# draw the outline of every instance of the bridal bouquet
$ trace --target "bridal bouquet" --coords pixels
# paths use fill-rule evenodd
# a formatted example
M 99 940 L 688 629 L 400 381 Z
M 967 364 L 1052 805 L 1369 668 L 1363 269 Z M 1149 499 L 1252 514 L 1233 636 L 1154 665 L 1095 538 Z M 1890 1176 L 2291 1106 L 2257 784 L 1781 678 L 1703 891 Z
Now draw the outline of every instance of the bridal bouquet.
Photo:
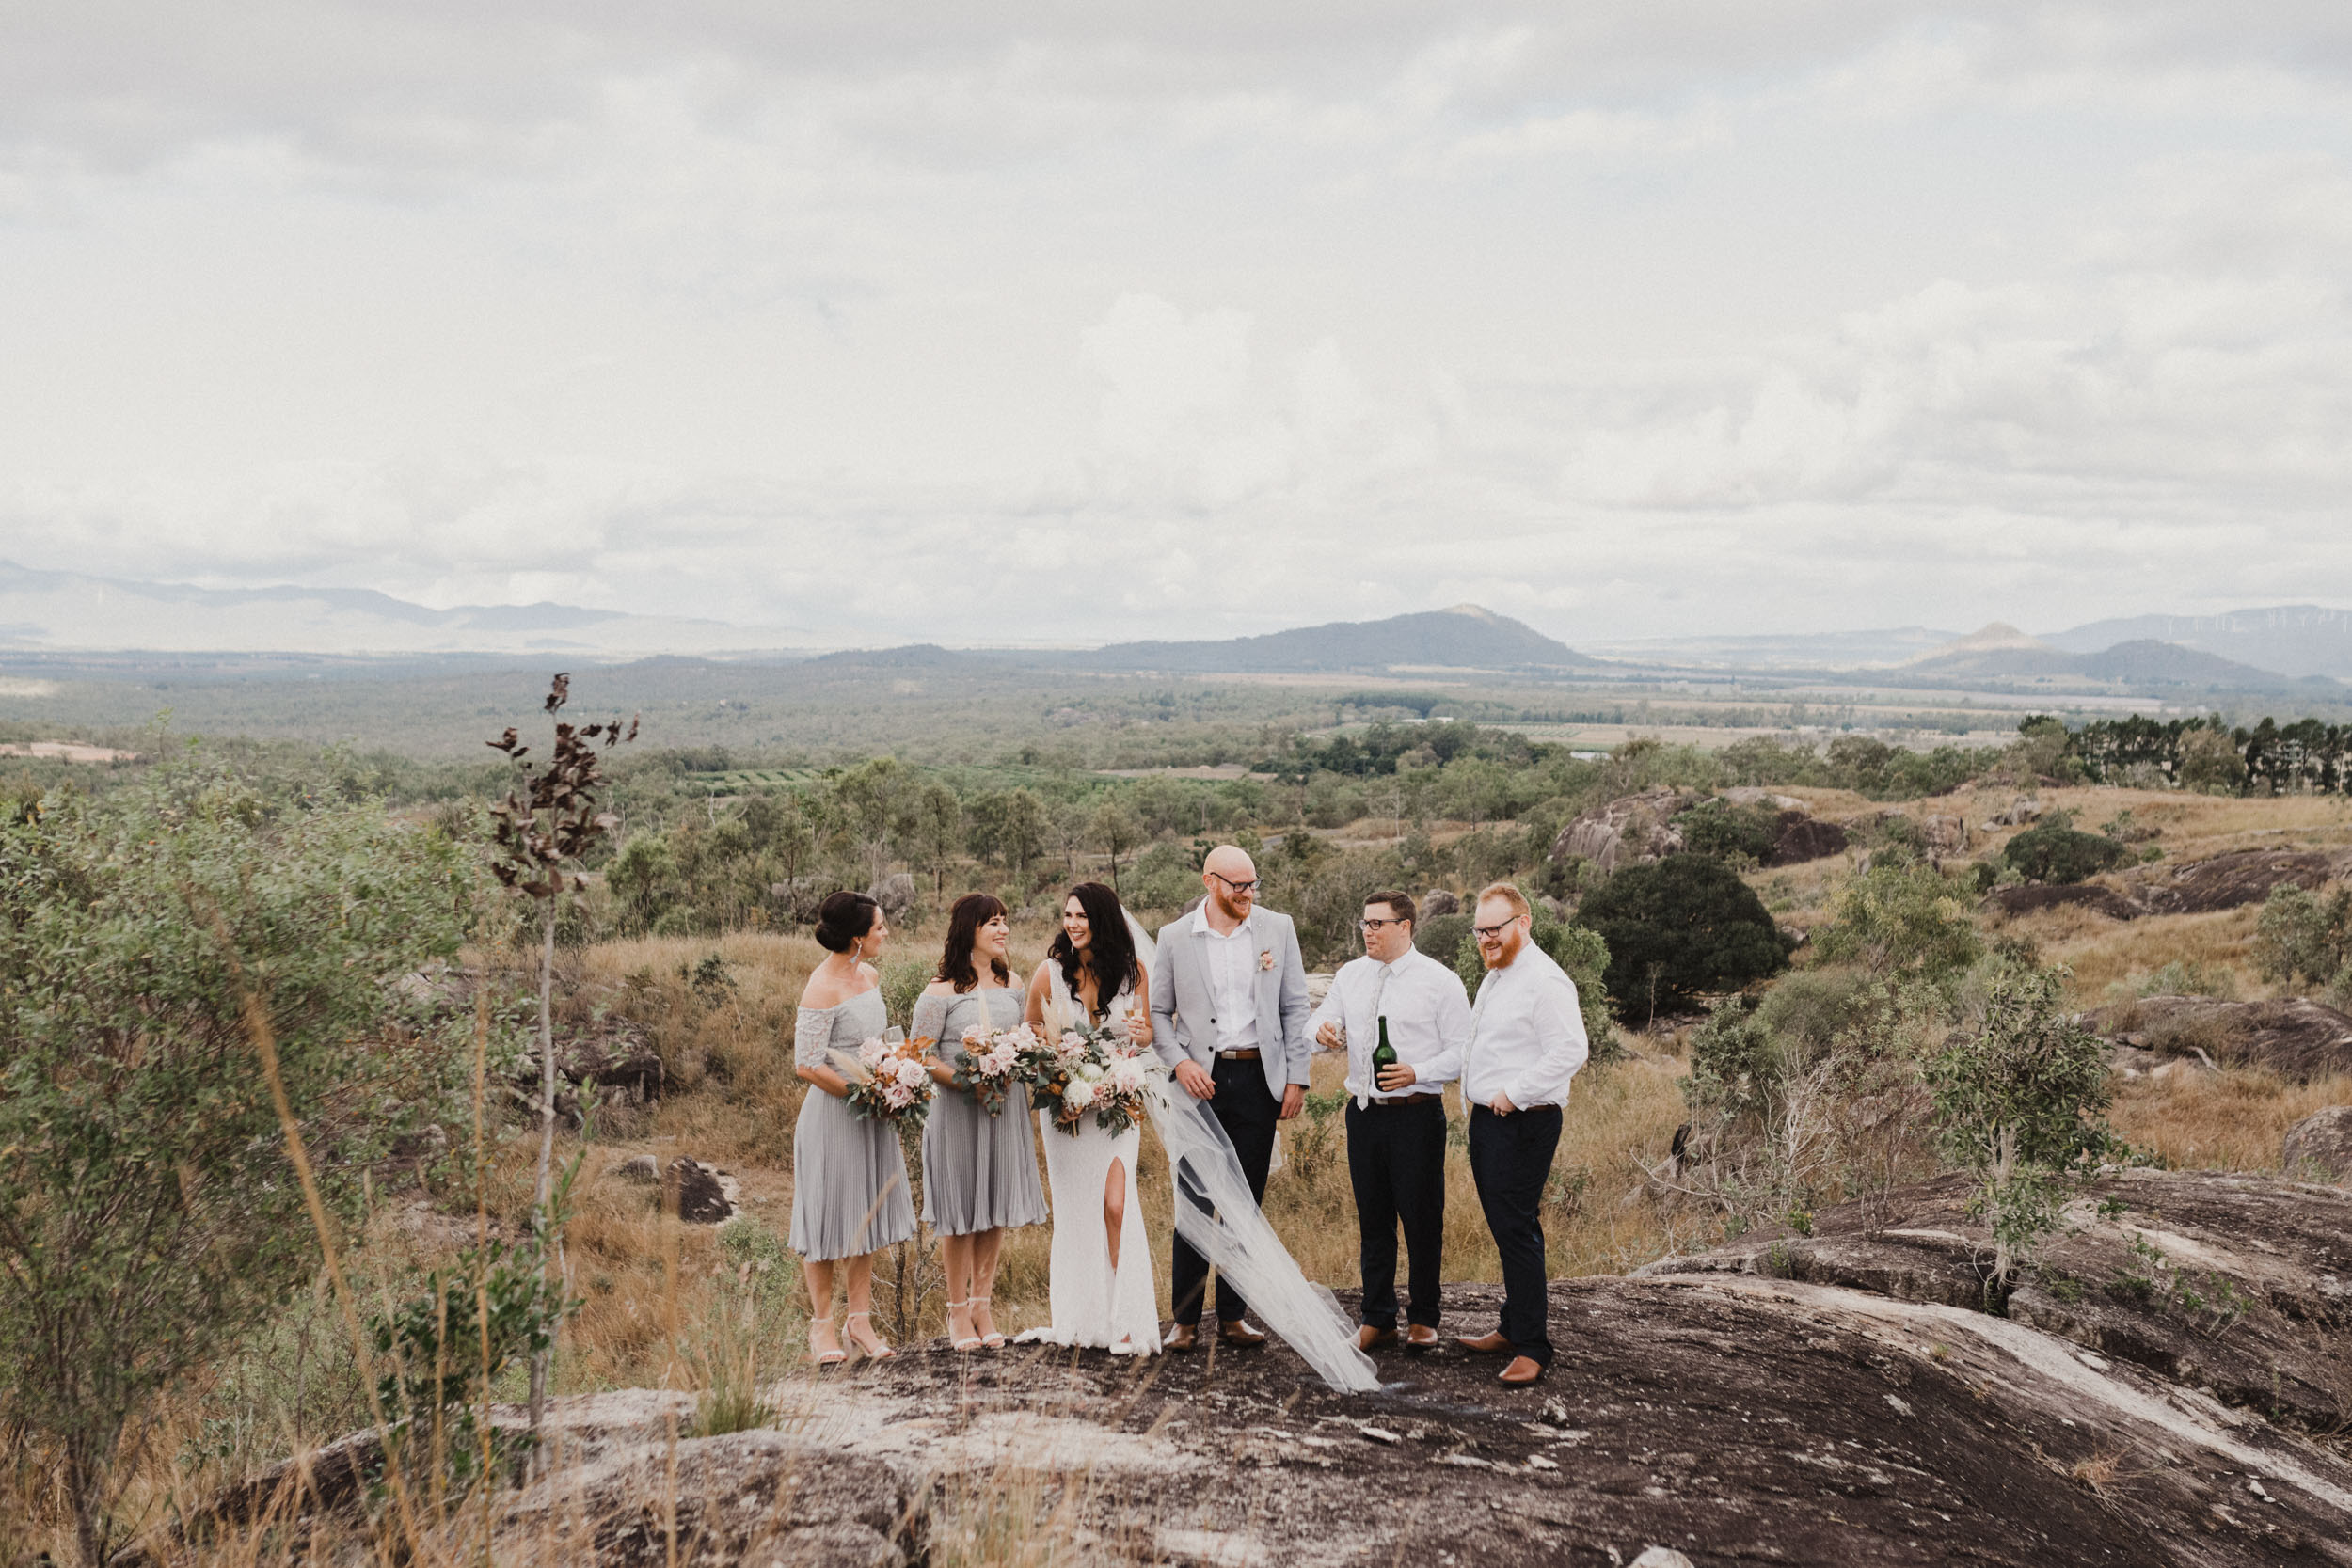
M 1121 1031 L 1070 1029 L 1050 1041 L 1041 1041 L 1030 1053 L 1026 1064 L 1036 1103 L 1048 1113 L 1053 1125 L 1075 1137 L 1085 1117 L 1091 1113 L 1098 1127 L 1115 1136 L 1144 1120 L 1146 1085 L 1163 1068 L 1150 1047 L 1136 1045 Z
M 1025 1022 L 1011 1029 L 968 1028 L 961 1035 L 962 1055 L 954 1071 L 954 1085 L 970 1092 L 993 1117 L 1001 1115 L 1011 1085 L 1025 1076 L 1025 1069 L 1043 1043 Z
M 934 1085 L 924 1063 L 920 1040 L 891 1040 L 873 1036 L 863 1042 L 854 1053 L 831 1051 L 832 1063 L 850 1085 L 847 1101 L 851 1112 L 859 1117 L 921 1125 L 929 1115 Z

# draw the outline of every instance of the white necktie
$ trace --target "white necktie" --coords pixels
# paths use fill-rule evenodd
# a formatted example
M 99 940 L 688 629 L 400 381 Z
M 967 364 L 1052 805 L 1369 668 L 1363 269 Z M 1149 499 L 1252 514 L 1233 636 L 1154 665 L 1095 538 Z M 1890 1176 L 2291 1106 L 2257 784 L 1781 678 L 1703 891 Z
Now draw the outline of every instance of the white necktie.
M 1391 965 L 1382 964 L 1376 971 L 1371 1007 L 1373 1018 L 1373 1036 L 1364 1045 L 1364 1070 L 1358 1080 L 1360 1085 L 1358 1100 L 1359 1109 L 1367 1105 L 1374 1090 L 1378 1088 L 1375 1072 L 1370 1064 L 1370 1056 L 1375 1043 L 1382 1000 L 1387 983 L 1393 972 Z

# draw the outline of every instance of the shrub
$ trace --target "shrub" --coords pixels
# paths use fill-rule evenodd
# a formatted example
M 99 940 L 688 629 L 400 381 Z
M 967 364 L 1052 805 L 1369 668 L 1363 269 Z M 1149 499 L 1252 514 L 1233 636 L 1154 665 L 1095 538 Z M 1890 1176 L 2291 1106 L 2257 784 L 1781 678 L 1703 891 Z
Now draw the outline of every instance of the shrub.
M 1421 952 L 1444 963 L 1456 966 L 1465 944 L 1471 943 L 1472 916 L 1469 913 L 1454 913 L 1428 918 L 1416 924 L 1415 943 Z M 1466 984 L 1475 984 L 1473 975 L 1466 978 Z M 1472 943 L 1471 950 L 1474 958 L 1475 949 Z
M 1609 957 L 1604 977 L 1620 1017 L 1630 1019 L 1634 1008 L 1650 1013 L 1658 1001 L 1683 1002 L 1704 992 L 1735 990 L 1786 968 L 1787 951 L 1773 920 L 1756 893 L 1730 868 L 1705 855 L 1679 855 L 1620 869 L 1583 901 L 1579 917 L 1603 939 Z
M 55 1444 L 86 1562 L 105 1561 L 114 1541 L 115 1463 L 130 1418 L 226 1342 L 260 1323 L 306 1271 L 317 1246 L 273 1095 L 278 1086 L 307 1146 L 329 1213 L 347 1213 L 402 1102 L 432 1105 L 465 1055 L 439 1037 L 395 1034 L 393 980 L 457 946 L 466 897 L 459 859 L 439 834 L 398 828 L 373 806 L 280 813 L 238 784 L 177 770 L 94 807 L 0 828 L 0 1341 L 19 1352 L 0 1358 L 0 1418 Z M 258 1067 L 246 993 L 275 1037 L 276 1082 Z
M 2130 848 L 2117 838 L 2076 831 L 2064 812 L 2053 812 L 2048 818 L 2013 837 L 2003 850 L 2003 859 L 2028 880 L 2053 884 L 2073 884 L 2135 858 Z
M 2325 896 L 2293 885 L 2282 885 L 2270 892 L 2259 918 L 2253 950 L 2258 968 L 2265 977 L 2291 984 L 2298 980 L 2323 987 L 2337 978 L 2352 957 L 2352 889 L 2339 887 Z
M 1677 815 L 1673 820 L 1687 850 L 1726 861 L 1760 864 L 1772 855 L 1779 832 L 1778 813 L 1761 805 L 1737 805 L 1717 798 Z
M 1922 865 L 1876 865 L 1851 884 L 1838 902 L 1833 922 L 1818 938 L 1817 948 L 1824 961 L 1858 963 L 1874 974 L 1908 974 L 1937 982 L 1963 972 L 1980 957 L 1983 948 L 1970 913 L 1948 880 L 1932 868 Z
M 1939 1129 L 1947 1149 L 1970 1170 L 1976 1183 L 1970 1212 L 1988 1216 L 1995 1243 L 1993 1281 L 2001 1286 L 2059 1218 L 2058 1179 L 2114 1146 L 2103 1117 L 2109 1099 L 2106 1050 L 2101 1039 L 2072 1021 L 2062 1003 L 2066 970 L 2010 965 L 1993 976 L 1974 1026 L 1957 1032 L 1929 1066 Z

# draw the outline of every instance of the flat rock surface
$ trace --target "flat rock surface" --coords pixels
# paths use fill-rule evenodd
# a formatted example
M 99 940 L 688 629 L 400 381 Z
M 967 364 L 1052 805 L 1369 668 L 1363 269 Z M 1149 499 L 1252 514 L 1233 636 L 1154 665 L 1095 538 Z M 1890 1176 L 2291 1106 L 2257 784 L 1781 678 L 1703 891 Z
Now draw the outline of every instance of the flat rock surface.
M 2110 919 L 2127 921 L 2138 918 L 2147 911 L 2110 887 L 2092 883 L 2062 884 L 2024 883 L 1992 890 L 1981 903 L 1986 911 L 2009 918 L 2060 908 L 2082 908 Z
M 2352 1017 L 2305 998 L 2238 1002 L 2207 997 L 2153 996 L 2095 1009 L 2084 1015 L 2085 1026 L 2123 1045 L 2185 1056 L 2203 1049 L 2218 1066 L 2259 1066 L 2298 1082 L 2352 1070 Z
M 2284 884 L 2314 889 L 2346 869 L 2344 854 L 2280 848 L 2235 851 L 2177 866 L 2153 868 L 2137 878 L 2136 900 L 2151 912 L 2164 914 L 2212 912 L 2264 901 L 2274 889 Z
M 2218 1173 L 2123 1170 L 2090 1183 L 2067 1211 L 2063 1232 L 2045 1243 L 2002 1305 L 2010 1319 L 2295 1431 L 2332 1434 L 2352 1426 L 2352 1195 L 2333 1187 Z M 1884 1205 L 1849 1204 L 1819 1213 L 1807 1237 L 1772 1229 L 1701 1255 L 1654 1264 L 1643 1274 L 1727 1272 L 1855 1289 L 1903 1300 L 1971 1309 L 1989 1299 L 1990 1232 L 1964 1212 L 1969 1191 L 1963 1178 L 1950 1178 L 1897 1192 Z

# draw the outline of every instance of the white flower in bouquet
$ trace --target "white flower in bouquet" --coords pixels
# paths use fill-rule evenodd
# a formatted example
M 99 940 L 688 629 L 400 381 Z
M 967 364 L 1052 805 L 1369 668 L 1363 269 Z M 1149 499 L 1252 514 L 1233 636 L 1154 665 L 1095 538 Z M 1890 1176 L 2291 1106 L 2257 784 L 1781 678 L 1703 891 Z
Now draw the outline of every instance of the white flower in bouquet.
M 880 1068 L 888 1053 L 888 1048 L 883 1038 L 878 1036 L 872 1037 L 861 1042 L 857 1049 L 857 1055 L 859 1062 L 871 1071 Z
M 1075 1076 L 1090 1084 L 1099 1082 L 1104 1076 L 1104 1069 L 1101 1063 L 1090 1059 L 1078 1065 L 1075 1070 Z
M 1141 1091 L 1148 1076 L 1148 1069 L 1139 1058 L 1131 1055 L 1120 1057 L 1113 1063 L 1107 1075 L 1112 1087 L 1122 1095 L 1133 1095 Z
M 1095 1085 L 1086 1077 L 1073 1077 L 1062 1090 L 1061 1101 L 1064 1107 L 1073 1111 L 1082 1111 L 1092 1104 L 1096 1097 Z

